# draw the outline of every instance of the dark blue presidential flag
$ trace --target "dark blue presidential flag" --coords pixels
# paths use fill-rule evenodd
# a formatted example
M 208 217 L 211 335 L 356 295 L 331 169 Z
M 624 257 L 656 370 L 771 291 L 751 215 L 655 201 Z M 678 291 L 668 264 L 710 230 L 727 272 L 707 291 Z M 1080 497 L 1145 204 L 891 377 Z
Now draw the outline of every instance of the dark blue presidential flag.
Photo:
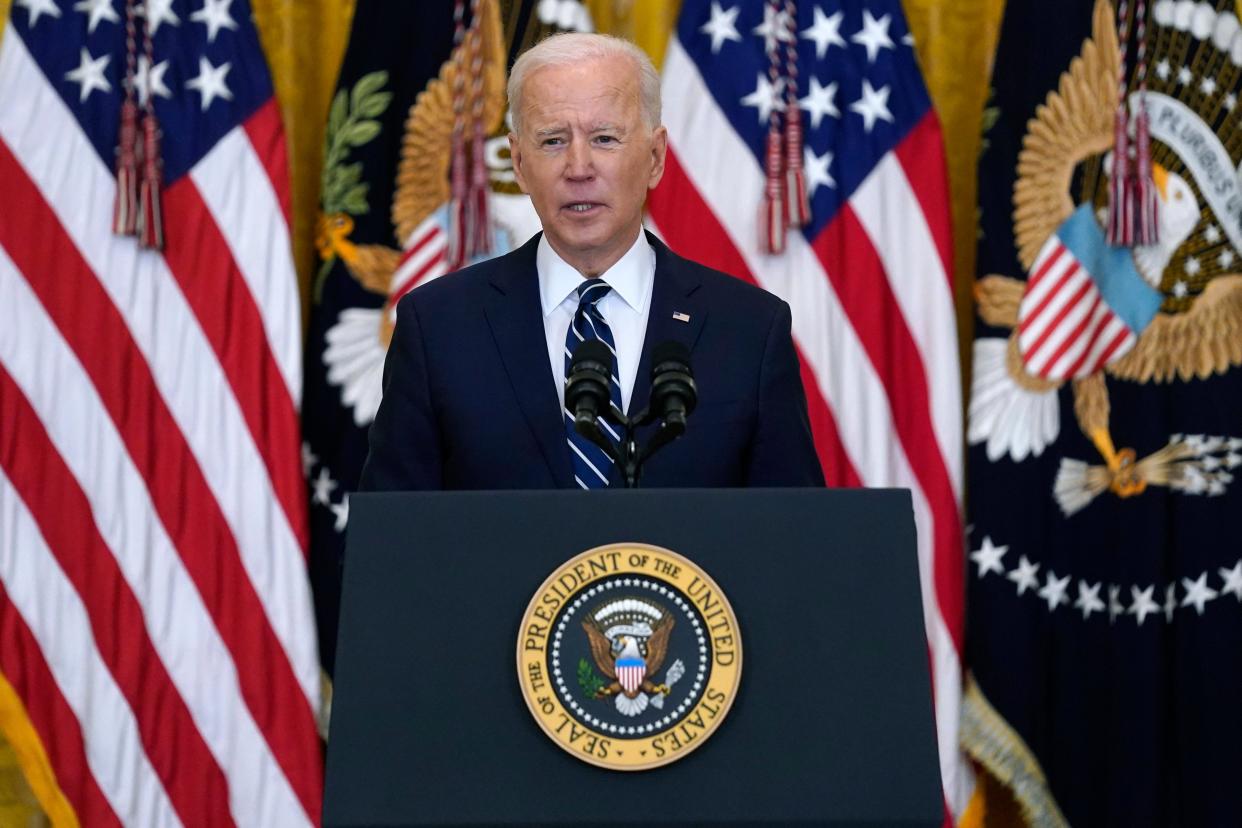
M 1095 3 L 1017 0 L 1006 6 L 981 163 L 976 339 L 968 421 L 968 665 L 962 741 L 970 754 L 1009 787 L 1032 825 L 1237 825 L 1242 800 L 1242 496 L 1234 476 L 1242 458 L 1242 204 L 1239 90 L 1242 86 L 1242 32 L 1233 2 Z
M 590 30 L 590 17 L 579 2 L 514 3 L 491 0 L 394 3 L 359 0 L 328 122 L 316 243 L 321 265 L 313 283 L 306 359 L 303 462 L 310 486 L 311 564 L 324 669 L 333 669 L 344 537 L 349 515 L 349 493 L 356 488 L 367 450 L 367 432 L 380 402 L 382 367 L 395 320 L 395 304 L 405 293 L 471 259 L 502 253 L 527 240 L 540 226 L 528 199 L 517 187 L 508 155 L 505 88 L 506 70 L 521 50 L 558 30 Z M 464 225 L 477 228 L 473 236 L 459 232 L 466 202 L 477 204 L 468 188 L 474 182 L 486 190 L 486 214 L 466 213 Z

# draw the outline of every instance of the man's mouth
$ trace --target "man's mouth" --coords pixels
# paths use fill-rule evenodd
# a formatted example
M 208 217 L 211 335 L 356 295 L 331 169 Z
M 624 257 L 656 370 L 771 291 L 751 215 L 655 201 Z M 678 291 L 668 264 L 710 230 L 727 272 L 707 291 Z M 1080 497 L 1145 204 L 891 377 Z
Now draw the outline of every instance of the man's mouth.
M 594 202 L 575 202 L 565 205 L 565 209 L 574 213 L 583 214 L 588 213 L 602 206 L 601 204 Z

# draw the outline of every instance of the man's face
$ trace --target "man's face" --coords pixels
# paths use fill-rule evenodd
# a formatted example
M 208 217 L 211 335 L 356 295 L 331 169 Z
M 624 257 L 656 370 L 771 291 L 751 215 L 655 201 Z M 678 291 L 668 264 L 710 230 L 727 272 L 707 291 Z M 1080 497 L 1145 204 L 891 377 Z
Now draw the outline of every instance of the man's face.
M 559 255 L 586 276 L 598 275 L 617 261 L 637 239 L 646 192 L 662 177 L 667 139 L 663 126 L 653 131 L 643 122 L 637 73 L 632 61 L 624 57 L 611 57 L 569 66 L 545 66 L 528 76 L 524 84 L 520 122 L 522 133 L 509 136 L 514 169 L 521 188 L 529 194 L 549 242 Z

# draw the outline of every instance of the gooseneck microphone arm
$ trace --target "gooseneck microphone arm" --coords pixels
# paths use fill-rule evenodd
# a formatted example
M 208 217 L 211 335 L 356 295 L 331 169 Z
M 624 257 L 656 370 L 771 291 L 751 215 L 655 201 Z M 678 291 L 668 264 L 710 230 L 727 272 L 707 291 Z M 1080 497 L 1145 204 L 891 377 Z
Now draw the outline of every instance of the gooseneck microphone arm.
M 658 450 L 685 433 L 687 418 L 697 405 L 697 391 L 689 361 L 689 352 L 683 344 L 673 341 L 657 344 L 652 351 L 651 393 L 649 406 L 633 418 L 628 417 L 613 404 L 609 385 L 612 372 L 612 353 L 605 344 L 597 340 L 588 340 L 580 343 L 573 354 L 565 388 L 565 406 L 573 417 L 576 430 L 606 453 L 620 469 L 626 488 L 637 488 L 643 464 Z M 621 428 L 621 439 L 616 445 L 603 433 L 598 419 L 604 413 Z M 661 424 L 646 446 L 638 447 L 637 430 L 657 422 Z

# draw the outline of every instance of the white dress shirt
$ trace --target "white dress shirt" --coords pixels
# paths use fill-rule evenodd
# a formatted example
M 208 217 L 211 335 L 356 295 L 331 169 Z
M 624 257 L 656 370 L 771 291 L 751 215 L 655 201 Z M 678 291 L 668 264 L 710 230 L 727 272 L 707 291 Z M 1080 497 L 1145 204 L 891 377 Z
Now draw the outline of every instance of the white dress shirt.
M 612 267 L 598 277 L 613 288 L 596 306 L 609 325 L 615 342 L 623 410 L 628 411 L 646 332 L 654 280 L 655 253 L 641 228 L 635 243 Z M 585 277 L 565 261 L 553 250 L 545 235 L 540 240 L 537 251 L 537 272 L 550 363 L 562 409 L 564 405 L 566 337 L 578 306 L 577 290 Z

